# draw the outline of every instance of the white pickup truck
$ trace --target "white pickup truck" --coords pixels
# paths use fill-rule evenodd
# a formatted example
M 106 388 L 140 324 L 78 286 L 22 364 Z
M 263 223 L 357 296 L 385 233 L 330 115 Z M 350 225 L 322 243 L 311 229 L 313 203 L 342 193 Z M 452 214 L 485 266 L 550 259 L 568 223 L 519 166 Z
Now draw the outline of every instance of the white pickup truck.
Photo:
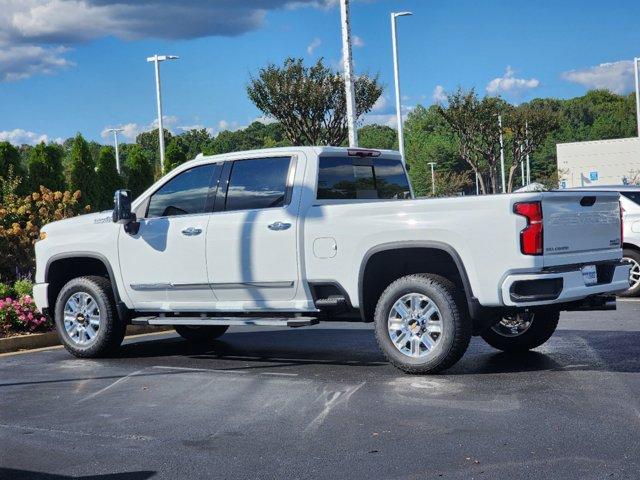
M 46 225 L 36 246 L 37 269 L 34 295 L 37 306 L 53 315 L 64 346 L 77 357 L 102 356 L 120 345 L 127 323 L 174 326 L 178 333 L 191 341 L 209 341 L 222 335 L 230 325 L 263 325 L 306 326 L 322 320 L 355 320 L 374 323 L 377 341 L 390 362 L 408 373 L 432 373 L 452 366 L 464 353 L 472 335 L 481 335 L 489 344 L 506 351 L 528 350 L 544 343 L 556 329 L 560 310 L 616 308 L 605 295 L 628 289 L 629 265 L 623 262 L 619 199 L 616 192 L 550 192 L 415 200 L 398 152 L 326 147 L 290 147 L 197 158 L 173 170 L 132 202 L 128 191 L 116 191 L 114 211 L 86 215 Z

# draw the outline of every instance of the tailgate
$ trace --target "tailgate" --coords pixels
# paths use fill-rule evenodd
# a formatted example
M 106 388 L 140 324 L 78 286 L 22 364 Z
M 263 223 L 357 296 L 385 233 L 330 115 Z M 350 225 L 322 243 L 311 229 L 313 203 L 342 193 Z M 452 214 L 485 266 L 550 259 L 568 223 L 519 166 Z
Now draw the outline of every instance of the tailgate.
M 555 264 L 558 259 L 554 257 L 588 252 L 593 253 L 617 250 L 621 249 L 621 240 L 619 196 L 617 192 L 551 192 L 544 194 L 542 202 L 544 233 L 544 247 L 545 265 Z

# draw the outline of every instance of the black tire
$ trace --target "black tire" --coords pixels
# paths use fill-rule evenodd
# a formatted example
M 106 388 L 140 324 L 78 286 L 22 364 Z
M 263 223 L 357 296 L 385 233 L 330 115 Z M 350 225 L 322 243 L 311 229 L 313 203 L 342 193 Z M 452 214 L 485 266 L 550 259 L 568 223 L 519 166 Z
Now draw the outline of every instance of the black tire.
M 463 305 L 464 300 L 453 283 L 441 276 L 430 274 L 414 274 L 400 278 L 389 285 L 381 295 L 377 304 L 374 317 L 376 339 L 382 351 L 388 360 L 396 367 L 405 372 L 413 374 L 428 374 L 440 372 L 454 365 L 463 355 L 468 347 L 472 331 L 471 321 L 466 314 Z M 395 303 L 403 297 L 412 293 L 416 293 L 425 296 L 434 303 L 440 313 L 441 332 L 431 350 L 426 353 L 424 358 L 410 356 L 402 352 L 392 341 L 388 326 L 389 317 Z
M 629 259 L 633 262 L 636 262 L 636 264 L 640 265 L 640 252 L 633 249 L 623 249 L 623 258 Z M 623 292 L 618 294 L 618 296 L 623 297 L 636 297 L 640 296 L 640 281 L 636 286 L 629 289 Z
M 543 344 L 552 336 L 556 329 L 558 324 L 560 312 L 556 310 L 540 310 L 533 312 L 530 326 L 523 332 L 513 336 L 509 336 L 498 332 L 503 331 L 499 323 L 487 329 L 481 336 L 488 344 L 497 349 L 505 352 L 514 353 L 526 352 Z
M 107 356 L 115 351 L 121 344 L 124 338 L 126 330 L 126 324 L 120 320 L 116 308 L 110 281 L 104 277 L 96 276 L 86 276 L 72 279 L 62 288 L 58 295 L 55 306 L 55 323 L 58 334 L 64 347 L 76 357 L 85 358 L 97 358 Z M 64 317 L 65 304 L 75 293 L 86 293 L 94 299 L 100 313 L 99 325 L 94 338 L 85 345 L 81 345 L 72 339 L 65 328 Z
M 186 340 L 195 343 L 207 343 L 222 336 L 228 329 L 230 327 L 226 325 L 204 326 L 195 326 L 179 325 L 174 327 L 175 331 Z

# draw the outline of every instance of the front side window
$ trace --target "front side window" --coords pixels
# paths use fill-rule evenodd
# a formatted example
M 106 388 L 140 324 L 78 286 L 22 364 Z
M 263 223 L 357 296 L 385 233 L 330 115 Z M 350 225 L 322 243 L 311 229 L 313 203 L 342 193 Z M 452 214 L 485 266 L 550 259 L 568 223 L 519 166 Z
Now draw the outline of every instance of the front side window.
M 281 207 L 285 205 L 287 193 L 287 179 L 291 157 L 276 157 L 234 161 L 232 168 L 227 193 L 225 210 L 229 211 Z
M 346 199 L 401 199 L 410 198 L 410 189 L 405 171 L 400 160 L 388 159 L 374 159 L 369 162 L 360 162 L 348 157 L 320 157 L 319 162 L 319 170 L 317 198 L 341 200 Z M 366 165 L 356 163 L 371 163 Z
M 215 165 L 210 164 L 193 168 L 178 175 L 170 180 L 151 196 L 147 216 L 149 218 L 205 213 L 206 206 Z

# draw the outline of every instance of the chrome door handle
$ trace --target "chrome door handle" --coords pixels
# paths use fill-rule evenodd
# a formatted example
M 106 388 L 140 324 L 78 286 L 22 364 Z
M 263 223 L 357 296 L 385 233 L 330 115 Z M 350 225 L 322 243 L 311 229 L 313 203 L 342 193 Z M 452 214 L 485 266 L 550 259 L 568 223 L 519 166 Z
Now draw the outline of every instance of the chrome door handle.
M 268 228 L 272 230 L 277 231 L 286 230 L 291 227 L 291 223 L 287 223 L 278 221 L 268 225 Z
M 202 234 L 202 229 L 193 227 L 189 227 L 183 230 L 182 229 L 182 234 L 186 236 L 195 236 L 200 234 L 201 232 Z

